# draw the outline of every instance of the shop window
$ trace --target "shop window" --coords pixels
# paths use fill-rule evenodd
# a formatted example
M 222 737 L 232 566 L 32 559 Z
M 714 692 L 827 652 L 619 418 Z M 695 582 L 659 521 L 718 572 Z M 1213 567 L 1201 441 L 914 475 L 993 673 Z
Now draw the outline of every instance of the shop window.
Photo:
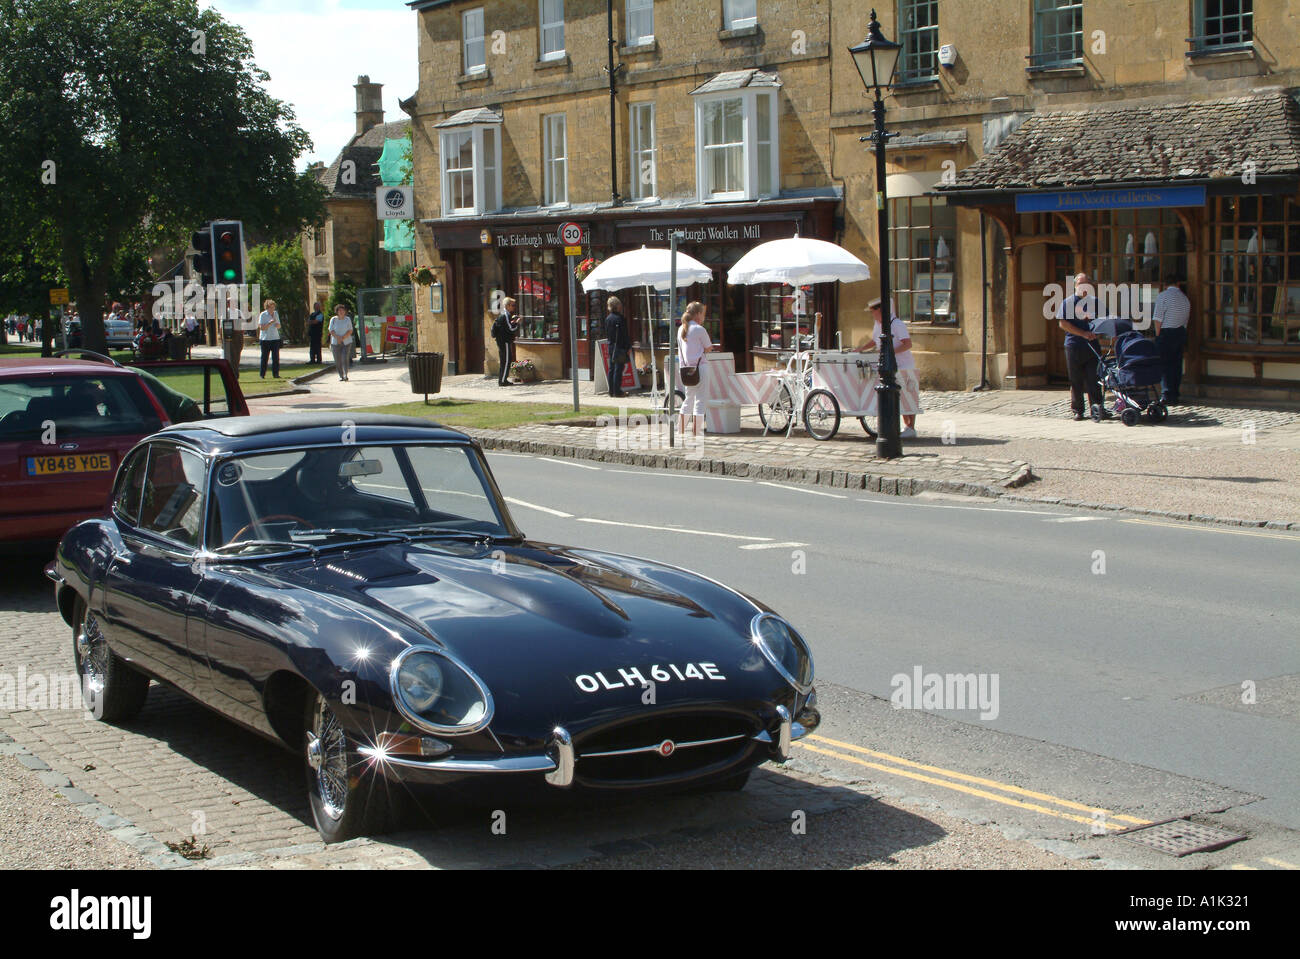
M 752 346 L 756 349 L 791 350 L 795 348 L 795 335 L 812 335 L 814 322 L 813 286 L 804 286 L 796 289 L 782 284 L 763 284 L 755 287 L 753 298 Z
M 564 0 L 539 0 L 539 45 L 540 55 L 539 59 L 543 61 L 561 59 L 565 56 Z
M 480 7 L 465 12 L 462 17 L 464 71 L 466 75 L 484 72 L 486 68 L 486 55 L 484 33 L 484 10 Z
M 639 200 L 657 197 L 657 165 L 655 131 L 655 103 L 636 103 L 629 106 L 631 177 L 631 198 Z
M 442 208 L 444 216 L 479 215 L 499 209 L 501 193 L 499 160 L 499 124 L 484 124 L 453 128 L 440 133 L 440 144 L 442 171 Z
M 724 0 L 724 29 L 733 30 L 756 26 L 757 22 L 757 0 Z
M 1083 62 L 1082 0 L 1034 0 L 1033 38 L 1034 44 L 1033 55 L 1029 58 L 1031 68 L 1049 68 L 1070 66 Z
M 559 342 L 561 335 L 560 283 L 565 282 L 562 266 L 562 258 L 555 249 L 519 250 L 516 274 L 516 301 L 521 320 L 520 339 Z
M 1185 230 L 1173 209 L 1135 209 L 1131 210 L 1099 210 L 1084 216 L 1085 268 L 1098 290 L 1103 309 L 1109 314 L 1131 319 L 1148 316 L 1166 276 L 1173 275 L 1184 281 L 1187 276 L 1187 246 Z M 1050 277 L 1050 281 L 1067 285 L 1067 277 Z
M 653 42 L 654 38 L 654 23 L 653 0 L 626 0 L 626 42 L 629 47 L 634 47 Z
M 567 159 L 567 122 L 565 114 L 556 114 L 543 117 L 544 162 L 544 205 L 560 205 L 568 202 Z
M 1210 247 L 1205 301 L 1209 318 L 1209 339 L 1243 345 L 1270 345 L 1300 350 L 1300 206 L 1292 199 L 1274 196 L 1213 197 Z
M 904 84 L 935 79 L 938 74 L 938 0 L 899 0 L 899 40 L 903 47 L 898 67 L 898 81 Z
M 698 195 L 700 200 L 751 200 L 775 194 L 779 188 L 779 156 L 777 136 L 777 98 L 773 90 L 760 88 L 699 97 L 696 104 L 697 162 Z
M 1193 52 L 1208 52 L 1250 44 L 1253 39 L 1253 0 L 1194 0 L 1194 35 L 1191 41 Z
M 892 296 L 899 317 L 909 323 L 954 325 L 957 321 L 956 284 L 956 212 L 943 197 L 916 196 L 890 199 L 890 276 Z

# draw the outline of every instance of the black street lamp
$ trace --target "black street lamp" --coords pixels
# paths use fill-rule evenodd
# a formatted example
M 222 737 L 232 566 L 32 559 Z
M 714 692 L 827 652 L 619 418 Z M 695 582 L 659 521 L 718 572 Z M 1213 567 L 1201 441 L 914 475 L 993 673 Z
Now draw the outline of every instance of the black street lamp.
M 887 459 L 902 456 L 900 432 L 900 394 L 892 333 L 893 312 L 891 305 L 885 147 L 888 138 L 895 135 L 885 132 L 883 91 L 892 85 L 902 45 L 885 39 L 872 9 L 866 38 L 848 49 L 867 89 L 874 92 L 874 131 L 870 136 L 860 138 L 860 142 L 872 141 L 876 163 L 876 196 L 880 274 L 881 321 L 880 350 L 880 377 L 877 389 L 878 419 L 877 456 Z

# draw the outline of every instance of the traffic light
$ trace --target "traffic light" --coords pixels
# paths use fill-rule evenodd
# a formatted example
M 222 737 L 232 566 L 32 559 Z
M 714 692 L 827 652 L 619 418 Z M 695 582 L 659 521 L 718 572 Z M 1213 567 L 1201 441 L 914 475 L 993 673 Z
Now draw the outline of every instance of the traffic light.
M 196 252 L 193 261 L 193 267 L 194 279 L 200 284 L 206 286 L 214 283 L 214 276 L 212 250 L 212 236 L 209 228 L 206 224 L 204 228 L 192 235 L 191 245 Z
M 242 223 L 238 221 L 212 221 L 211 226 L 211 242 L 212 258 L 215 274 L 215 282 L 222 284 L 242 284 L 244 280 Z

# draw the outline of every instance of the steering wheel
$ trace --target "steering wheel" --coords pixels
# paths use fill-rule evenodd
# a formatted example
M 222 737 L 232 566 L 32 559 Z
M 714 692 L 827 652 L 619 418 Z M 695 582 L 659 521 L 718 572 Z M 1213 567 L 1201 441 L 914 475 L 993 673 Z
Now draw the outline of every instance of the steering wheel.
M 242 528 L 228 541 L 232 543 L 237 541 L 246 533 L 257 526 L 281 520 L 295 520 L 300 524 L 310 529 L 316 528 L 314 524 L 294 514 L 274 514 L 254 520 Z

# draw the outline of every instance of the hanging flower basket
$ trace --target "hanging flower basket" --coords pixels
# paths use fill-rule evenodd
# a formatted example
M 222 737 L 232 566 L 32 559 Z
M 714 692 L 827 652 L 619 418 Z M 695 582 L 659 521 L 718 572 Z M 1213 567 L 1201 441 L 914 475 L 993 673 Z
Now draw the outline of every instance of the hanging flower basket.
M 595 268 L 599 266 L 601 261 L 593 257 L 587 257 L 576 265 L 574 271 L 576 279 L 580 282 L 584 280 Z
M 436 281 L 436 274 L 432 268 L 427 266 L 422 266 L 414 268 L 409 275 L 411 282 L 417 285 L 424 286 L 430 285 Z

